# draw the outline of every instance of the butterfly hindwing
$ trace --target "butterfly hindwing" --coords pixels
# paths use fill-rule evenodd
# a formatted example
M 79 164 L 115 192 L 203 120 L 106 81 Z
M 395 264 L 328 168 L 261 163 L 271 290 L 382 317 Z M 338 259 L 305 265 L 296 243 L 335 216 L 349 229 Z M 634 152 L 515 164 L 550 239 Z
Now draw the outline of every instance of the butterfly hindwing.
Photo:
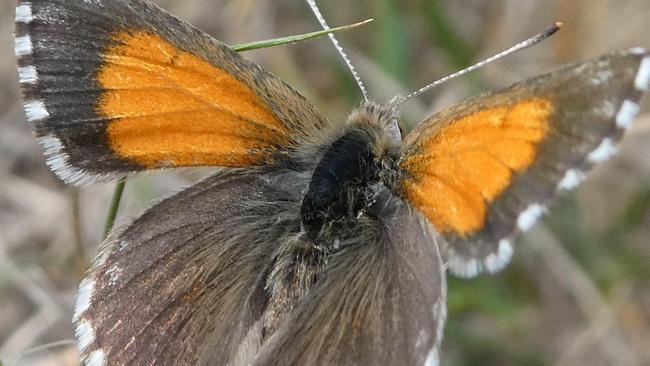
M 393 196 L 376 208 L 368 219 L 373 230 L 353 236 L 319 264 L 318 271 L 283 272 L 277 261 L 279 252 L 312 246 L 300 229 L 300 200 L 297 194 L 306 187 L 305 179 L 292 180 L 291 173 L 231 173 L 217 174 L 155 205 L 123 230 L 114 233 L 103 246 L 90 272 L 80 286 L 74 316 L 78 344 L 84 363 L 90 365 L 134 364 L 207 365 L 330 365 L 349 364 L 366 365 L 437 364 L 439 347 L 446 315 L 446 282 L 441 258 L 427 221 L 407 204 Z M 285 281 L 307 285 L 299 299 L 276 290 Z M 275 328 L 268 319 L 280 319 Z M 272 272 L 285 274 L 274 280 Z
M 104 244 L 90 272 L 80 285 L 74 316 L 78 344 L 84 363 L 90 365 L 154 364 L 185 365 L 203 364 L 214 365 L 228 364 L 265 301 L 253 290 L 277 246 L 278 239 L 286 230 L 297 230 L 296 212 L 299 207 L 295 198 L 287 190 L 279 191 L 266 181 L 269 177 L 262 174 L 218 173 L 152 207 L 124 229 L 111 235 Z
M 558 193 L 576 187 L 590 167 L 610 157 L 616 150 L 616 143 L 638 113 L 640 96 L 650 87 L 650 55 L 644 49 L 631 49 L 610 54 L 560 69 L 465 101 L 436 113 L 416 127 L 405 139 L 400 165 L 402 176 L 400 184 L 401 195 L 426 216 L 443 237 L 443 255 L 452 273 L 465 277 L 471 277 L 483 271 L 494 272 L 502 268 L 512 256 L 512 241 L 515 233 L 528 230 L 545 210 L 550 199 Z
M 79 0 L 34 0 L 17 2 L 15 52 L 18 57 L 18 72 L 25 99 L 25 109 L 29 121 L 34 123 L 37 136 L 48 156 L 48 164 L 65 181 L 79 183 L 110 179 L 127 173 L 153 169 L 203 165 L 234 167 L 263 166 L 284 159 L 288 151 L 326 125 L 327 121 L 304 97 L 285 83 L 237 54 L 224 44 L 174 17 L 151 3 L 141 0 L 90 1 Z
M 287 365 L 438 365 L 439 345 L 446 316 L 446 281 L 438 248 L 432 244 L 428 223 L 420 215 L 399 199 L 391 198 L 377 214 L 382 229 L 378 240 L 358 242 L 356 246 L 342 244 L 340 250 L 331 256 L 320 279 L 290 315 L 280 329 L 260 351 L 260 355 L 252 364 L 256 366 Z

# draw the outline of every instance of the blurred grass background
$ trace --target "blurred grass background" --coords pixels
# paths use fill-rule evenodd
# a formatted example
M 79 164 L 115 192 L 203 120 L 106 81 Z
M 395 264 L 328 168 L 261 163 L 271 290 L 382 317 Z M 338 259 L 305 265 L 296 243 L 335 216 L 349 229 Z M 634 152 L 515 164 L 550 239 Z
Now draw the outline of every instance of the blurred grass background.
M 620 155 L 595 170 L 578 190 L 562 198 L 544 221 L 519 241 L 513 263 L 504 272 L 472 281 L 449 279 L 449 316 L 444 339 L 443 365 L 650 365 L 650 116 L 646 98 L 644 112 L 622 142 Z M 559 20 L 566 24 L 559 34 L 534 48 L 508 58 L 409 102 L 403 110 L 404 123 L 413 125 L 438 108 L 478 92 L 519 80 L 566 63 L 621 48 L 642 46 L 650 48 L 650 2 L 646 0 L 492 0 L 372 0 L 321 2 L 322 10 L 332 26 L 373 17 L 374 24 L 338 35 L 376 100 L 386 101 L 398 93 L 405 93 L 518 42 Z M 81 189 L 63 185 L 51 174 L 25 120 L 20 102 L 13 50 L 14 0 L 0 0 L 0 361 L 13 365 L 18 356 L 30 350 L 15 365 L 78 365 L 70 320 L 75 289 L 101 238 L 113 185 L 98 185 Z M 230 45 L 315 30 L 317 24 L 304 2 L 292 0 L 159 0 L 158 4 Z M 341 119 L 362 100 L 359 91 L 327 39 L 249 52 L 246 56 L 296 86 L 331 119 Z M 120 215 L 121 220 L 140 212 L 151 200 L 181 188 L 210 172 L 209 168 L 144 176 L 129 181 Z M 34 348 L 52 342 L 61 342 L 45 349 Z

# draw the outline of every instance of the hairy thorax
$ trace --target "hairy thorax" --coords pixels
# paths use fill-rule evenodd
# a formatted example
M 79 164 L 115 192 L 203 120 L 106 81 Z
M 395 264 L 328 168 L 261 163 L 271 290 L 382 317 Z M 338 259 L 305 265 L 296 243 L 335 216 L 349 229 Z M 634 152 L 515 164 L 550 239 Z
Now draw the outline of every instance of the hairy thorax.
M 390 110 L 373 104 L 366 104 L 359 110 L 353 113 L 348 120 L 344 133 L 327 146 L 313 172 L 308 188 L 303 197 L 300 213 L 302 231 L 317 249 L 325 252 L 336 250 L 341 240 L 355 235 L 364 215 L 369 215 L 373 204 L 377 204 L 382 190 L 392 188 L 396 173 L 395 167 L 399 152 L 398 141 L 394 141 L 387 129 L 391 122 Z

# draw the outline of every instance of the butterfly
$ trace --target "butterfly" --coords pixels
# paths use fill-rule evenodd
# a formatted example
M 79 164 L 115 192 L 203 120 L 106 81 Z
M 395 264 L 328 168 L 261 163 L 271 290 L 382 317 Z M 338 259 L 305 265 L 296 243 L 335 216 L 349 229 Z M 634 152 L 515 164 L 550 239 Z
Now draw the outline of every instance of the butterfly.
M 17 2 L 15 48 L 26 113 L 46 154 L 49 167 L 65 182 L 81 185 L 109 181 L 129 174 L 177 167 L 218 166 L 215 174 L 151 207 L 128 225 L 114 231 L 102 246 L 77 295 L 74 318 L 78 348 L 86 365 L 151 364 L 194 365 L 437 365 L 446 315 L 446 271 L 463 278 L 498 271 L 511 260 L 514 236 L 531 228 L 555 195 L 578 186 L 589 168 L 616 152 L 616 142 L 638 114 L 640 98 L 650 87 L 650 53 L 640 48 L 614 52 L 480 95 L 433 113 L 402 139 L 396 105 L 366 101 L 342 121 L 330 121 L 295 89 L 233 51 L 228 46 L 144 0 L 34 0 Z

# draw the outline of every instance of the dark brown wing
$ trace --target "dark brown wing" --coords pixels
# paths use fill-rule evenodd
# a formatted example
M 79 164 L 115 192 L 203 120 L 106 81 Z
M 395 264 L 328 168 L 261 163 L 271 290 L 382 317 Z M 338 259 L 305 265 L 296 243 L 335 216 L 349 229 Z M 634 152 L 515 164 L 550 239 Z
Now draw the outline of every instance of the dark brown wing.
M 274 251 L 279 237 L 287 230 L 297 231 L 299 205 L 294 197 L 273 188 L 265 175 L 228 173 L 215 175 L 153 206 L 124 230 L 113 235 L 106 242 L 87 277 L 80 286 L 74 317 L 78 344 L 84 363 L 90 365 L 139 365 L 152 364 L 175 365 L 222 365 L 228 363 L 249 327 L 256 318 L 255 306 L 264 300 L 251 298 L 254 286 Z M 284 192 L 292 191 L 286 179 Z
M 406 204 L 396 199 L 392 199 L 378 214 L 382 229 L 381 239 L 375 242 L 360 241 L 355 245 L 346 246 L 329 258 L 327 267 L 304 301 L 294 310 L 285 323 L 261 350 L 253 365 L 260 366 L 277 365 L 421 365 L 438 365 L 438 350 L 446 313 L 445 293 L 446 283 L 438 250 L 429 234 L 428 224 Z
M 469 278 L 483 271 L 494 272 L 502 269 L 512 255 L 512 239 L 517 232 L 528 230 L 545 210 L 549 200 L 559 192 L 576 187 L 591 166 L 605 160 L 616 151 L 615 144 L 638 113 L 640 95 L 650 87 L 650 54 L 641 48 L 612 53 L 521 82 L 507 88 L 476 97 L 436 113 L 418 126 L 406 137 L 400 166 L 402 170 L 401 195 L 426 216 L 444 238 L 443 253 L 452 273 Z

